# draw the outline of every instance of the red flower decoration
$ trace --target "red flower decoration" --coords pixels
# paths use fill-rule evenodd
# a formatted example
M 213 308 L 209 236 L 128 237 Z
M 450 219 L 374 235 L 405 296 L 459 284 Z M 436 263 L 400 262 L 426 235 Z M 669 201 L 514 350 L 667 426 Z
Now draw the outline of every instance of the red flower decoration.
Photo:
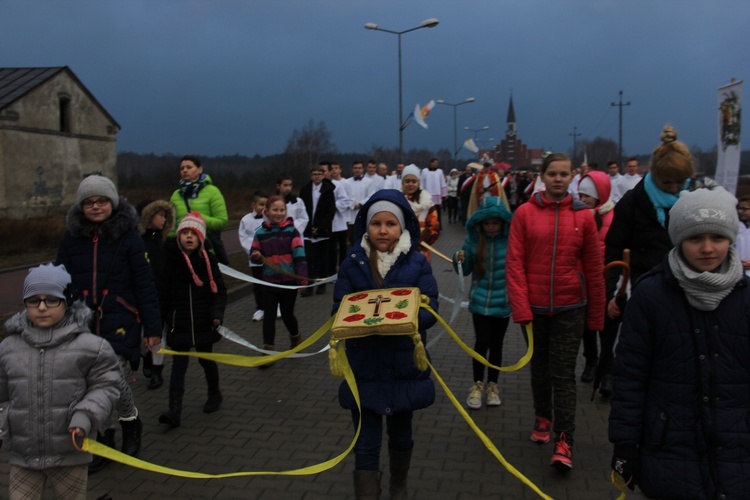
M 407 314 L 403 313 L 399 311 L 393 311 L 385 314 L 386 318 L 394 320 L 398 320 L 407 317 Z
M 411 290 L 403 289 L 398 289 L 400 290 L 395 290 L 391 292 L 392 295 L 397 296 L 405 296 L 411 294 Z
M 353 314 L 343 319 L 343 321 L 348 322 L 354 322 L 359 321 L 365 318 L 365 314 Z
M 351 297 L 348 298 L 349 301 L 358 301 L 363 299 L 367 297 L 367 294 L 363 293 L 362 293 L 351 296 Z

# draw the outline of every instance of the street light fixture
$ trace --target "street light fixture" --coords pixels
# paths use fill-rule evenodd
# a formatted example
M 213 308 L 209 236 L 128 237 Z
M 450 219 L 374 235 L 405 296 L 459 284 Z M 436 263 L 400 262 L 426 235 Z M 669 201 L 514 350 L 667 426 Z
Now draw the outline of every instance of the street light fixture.
M 477 136 L 478 132 L 479 132 L 491 129 L 489 125 L 486 125 L 478 129 L 474 129 L 470 127 L 466 126 L 464 128 L 465 130 L 473 132 L 474 137 L 473 138 L 476 145 L 477 140 Z
M 380 28 L 376 23 L 367 23 L 364 25 L 365 29 L 379 31 L 397 35 L 398 39 L 398 79 L 399 95 L 398 112 L 399 120 L 398 124 L 399 130 L 399 162 L 403 162 L 403 130 L 402 126 L 403 122 L 402 105 L 402 62 L 401 35 L 423 28 L 433 28 L 439 24 L 438 20 L 434 18 L 429 18 L 421 22 L 420 26 L 401 31 L 396 31 Z
M 435 101 L 439 104 L 446 105 L 453 107 L 453 115 L 454 121 L 453 125 L 454 131 L 454 149 L 453 147 L 454 168 L 457 168 L 457 155 L 458 151 L 457 138 L 457 112 L 456 108 L 461 105 L 467 104 L 475 101 L 475 97 L 470 97 L 465 100 L 461 102 L 457 103 L 449 103 L 443 100 L 439 100 Z

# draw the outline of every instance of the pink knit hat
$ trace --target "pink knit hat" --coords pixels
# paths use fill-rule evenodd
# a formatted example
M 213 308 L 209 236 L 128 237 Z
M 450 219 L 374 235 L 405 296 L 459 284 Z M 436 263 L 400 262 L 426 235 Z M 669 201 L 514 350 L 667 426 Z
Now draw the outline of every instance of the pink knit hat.
M 191 212 L 184 217 L 180 223 L 177 230 L 177 243 L 182 253 L 186 263 L 191 273 L 195 285 L 200 287 L 205 285 L 195 272 L 189 257 L 182 248 L 180 244 L 180 234 L 186 230 L 191 230 L 196 233 L 201 244 L 199 250 L 205 262 L 210 284 L 210 288 L 213 293 L 217 293 L 218 289 L 214 279 L 208 254 L 205 248 L 204 244 L 206 236 L 206 224 L 199 212 Z
M 182 220 L 178 226 L 177 231 L 178 241 L 179 243 L 179 236 L 181 232 L 187 229 L 193 230 L 197 235 L 202 245 L 205 241 L 206 235 L 206 223 L 200 213 L 195 211 L 187 214 Z

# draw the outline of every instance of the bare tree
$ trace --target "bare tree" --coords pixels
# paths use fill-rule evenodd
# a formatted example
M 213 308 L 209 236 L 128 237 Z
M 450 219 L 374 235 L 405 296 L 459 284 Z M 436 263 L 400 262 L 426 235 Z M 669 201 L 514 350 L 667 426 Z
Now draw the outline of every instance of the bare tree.
M 585 146 L 588 164 L 595 163 L 599 164 L 599 169 L 603 170 L 607 162 L 614 160 L 617 161 L 618 155 L 618 144 L 613 140 L 601 137 L 597 137 L 590 141 L 582 141 Z
M 332 157 L 336 152 L 336 147 L 332 140 L 332 134 L 328 129 L 325 122 L 321 121 L 316 124 L 312 118 L 300 129 L 295 129 L 287 143 L 284 154 L 287 172 L 298 181 L 308 178 L 308 171 L 309 167 L 316 164 L 324 158 Z

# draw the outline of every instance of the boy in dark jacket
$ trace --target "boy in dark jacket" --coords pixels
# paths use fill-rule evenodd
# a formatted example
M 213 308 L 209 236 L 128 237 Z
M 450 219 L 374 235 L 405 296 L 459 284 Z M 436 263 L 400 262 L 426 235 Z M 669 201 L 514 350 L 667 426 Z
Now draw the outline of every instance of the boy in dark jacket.
M 78 186 L 76 203 L 69 209 L 66 218 L 67 230 L 59 246 L 56 264 L 63 264 L 71 275 L 73 288 L 82 293 L 86 303 L 94 312 L 91 331 L 109 342 L 118 356 L 123 374 L 119 400 L 116 409 L 123 432 L 122 451 L 134 457 L 140 452 L 142 425 L 127 379 L 131 370 L 136 370 L 140 362 L 142 337 L 148 348 L 161 342 L 161 322 L 154 278 L 146 257 L 143 241 L 137 230 L 137 215 L 133 206 L 125 199 L 120 197 L 113 182 L 101 175 L 89 175 Z M 115 429 L 107 426 L 97 439 L 112 448 L 115 444 Z M 90 472 L 96 472 L 107 464 L 109 460 L 96 456 L 90 467 Z
M 197 352 L 212 352 L 212 345 L 220 339 L 218 328 L 222 322 L 226 303 L 226 290 L 216 257 L 205 250 L 206 224 L 198 212 L 192 212 L 185 216 L 178 226 L 176 239 L 167 240 L 165 244 L 165 258 L 163 270 L 158 279 L 159 302 L 167 327 L 167 344 L 175 351 L 188 351 L 194 347 Z M 174 427 L 180 426 L 186 373 L 189 362 L 188 356 L 173 356 L 169 393 L 169 410 L 159 416 L 159 422 Z M 203 408 L 204 413 L 211 413 L 218 410 L 223 399 L 219 386 L 219 375 L 217 363 L 200 358 L 199 363 L 203 369 L 208 386 L 208 398 Z

